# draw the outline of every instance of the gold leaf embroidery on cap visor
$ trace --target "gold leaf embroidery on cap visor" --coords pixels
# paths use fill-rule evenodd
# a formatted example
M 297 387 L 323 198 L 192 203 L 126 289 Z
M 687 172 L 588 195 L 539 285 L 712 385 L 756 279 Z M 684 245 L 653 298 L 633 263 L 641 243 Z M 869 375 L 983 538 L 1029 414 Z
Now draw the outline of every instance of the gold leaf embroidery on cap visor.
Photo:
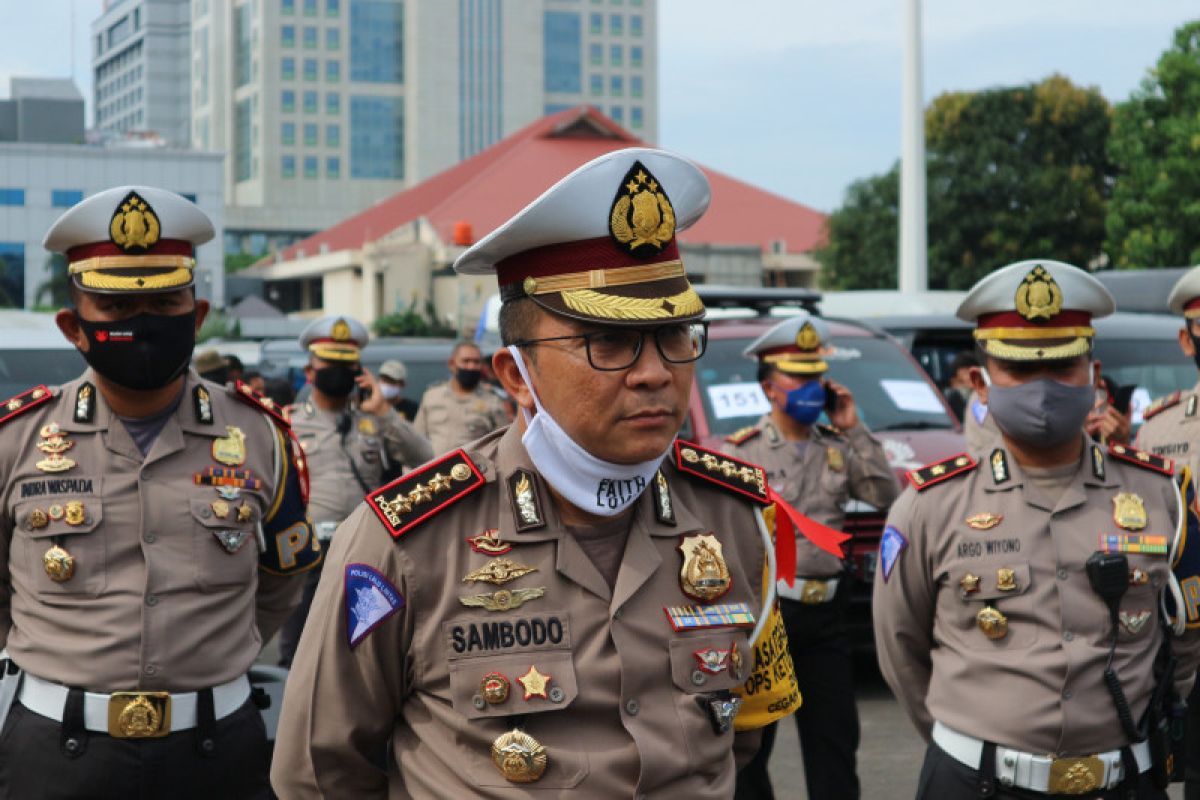
M 640 298 L 611 295 L 589 290 L 572 290 L 562 292 L 560 296 L 567 307 L 582 314 L 606 319 L 631 320 L 665 319 L 695 315 L 704 311 L 703 303 L 692 287 L 680 293 L 666 298 Z

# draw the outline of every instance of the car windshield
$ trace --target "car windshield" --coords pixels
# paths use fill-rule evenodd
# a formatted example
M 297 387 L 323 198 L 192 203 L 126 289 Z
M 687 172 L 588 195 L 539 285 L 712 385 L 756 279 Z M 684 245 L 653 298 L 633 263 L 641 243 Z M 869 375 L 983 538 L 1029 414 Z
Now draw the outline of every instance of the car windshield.
M 73 380 L 83 372 L 86 365 L 80 353 L 73 348 L 57 349 L 0 349 L 0 397 L 12 397 L 40 384 L 53 386 Z
M 845 386 L 853 393 L 861 419 L 874 431 L 936 428 L 949 430 L 953 426 L 939 396 L 926 377 L 895 344 L 885 340 L 867 337 L 833 337 L 834 353 L 827 360 L 830 366 L 829 377 Z M 750 339 L 715 339 L 710 339 L 707 351 L 697 366 L 696 375 L 712 434 L 725 435 L 754 422 L 769 409 L 766 399 L 756 381 L 756 363 L 741 356 Z
M 1152 400 L 1177 390 L 1193 388 L 1197 380 L 1196 366 L 1181 352 L 1176 339 L 1136 339 L 1104 338 L 1098 336 L 1096 340 L 1096 358 L 1102 363 L 1102 372 L 1120 386 L 1135 386 L 1131 402 L 1134 426 L 1142 423 L 1142 413 Z

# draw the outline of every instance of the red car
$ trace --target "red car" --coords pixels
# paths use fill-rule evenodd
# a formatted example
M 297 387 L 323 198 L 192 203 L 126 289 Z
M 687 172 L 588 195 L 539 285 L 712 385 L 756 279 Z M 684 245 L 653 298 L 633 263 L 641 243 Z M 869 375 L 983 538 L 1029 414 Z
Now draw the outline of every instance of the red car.
M 855 397 L 861 419 L 881 441 L 903 486 L 904 472 L 965 450 L 961 429 L 932 381 L 903 346 L 881 330 L 845 319 L 826 318 L 835 351 L 827 359 L 830 378 L 848 387 Z M 721 288 L 696 286 L 710 312 L 711 320 L 707 352 L 697 364 L 688 424 L 681 436 L 718 449 L 726 435 L 756 422 L 767 409 L 767 403 L 756 381 L 757 362 L 741 355 L 745 347 L 789 312 L 801 307 L 815 312 L 820 296 L 807 290 Z M 846 532 L 852 534 L 849 551 L 858 582 L 851 606 L 850 622 L 857 644 L 871 645 L 870 589 L 885 512 L 854 500 L 847 508 Z

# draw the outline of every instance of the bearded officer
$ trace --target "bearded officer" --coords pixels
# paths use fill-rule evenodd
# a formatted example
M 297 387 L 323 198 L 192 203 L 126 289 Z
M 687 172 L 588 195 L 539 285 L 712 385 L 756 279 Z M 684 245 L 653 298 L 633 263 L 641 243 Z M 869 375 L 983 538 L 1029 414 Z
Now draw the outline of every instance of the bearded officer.
M 858 417 L 853 395 L 847 388 L 823 377 L 827 373 L 828 337 L 824 322 L 805 313 L 779 322 L 745 349 L 744 356 L 758 360 L 758 380 L 772 408 L 759 422 L 728 437 L 722 450 L 743 460 L 762 465 L 775 489 L 802 513 L 830 527 L 841 529 L 846 503 L 853 497 L 885 511 L 900 491 L 882 446 Z M 776 584 L 803 703 L 795 718 L 802 747 L 808 796 L 816 798 L 854 798 L 860 795 L 854 760 L 860 731 L 853 691 L 853 662 L 843 614 L 851 589 L 847 562 L 798 536 L 797 579 L 793 585 Z M 765 798 L 773 797 L 767 767 L 775 732 L 773 727 L 764 732 L 763 748 L 739 776 L 739 796 Z M 824 411 L 830 425 L 817 424 Z
M 1200 384 L 1189 391 L 1176 391 L 1153 402 L 1144 412 L 1144 423 L 1138 432 L 1137 446 L 1149 452 L 1188 465 L 1193 476 L 1200 463 L 1200 418 Z M 1186 272 L 1175 284 L 1168 297 L 1168 308 L 1183 319 L 1183 325 L 1177 334 L 1182 354 L 1200 365 L 1200 266 Z M 1186 776 L 1185 796 L 1189 800 L 1200 800 L 1200 692 L 1194 689 L 1188 701 Z
M 283 797 L 537 797 L 573 789 L 582 797 L 730 797 L 734 791 L 736 688 L 752 674 L 751 627 L 762 621 L 764 556 L 761 510 L 771 497 L 761 468 L 674 439 L 685 416 L 695 360 L 705 352 L 704 306 L 687 280 L 673 234 L 699 219 L 709 202 L 708 181 L 696 166 L 669 153 L 641 148 L 612 152 L 582 166 L 459 257 L 459 274 L 497 274 L 503 304 L 495 371 L 523 410 L 517 424 L 440 458 L 373 494 L 338 531 L 289 680 L 273 768 L 273 785 Z M 372 765 L 378 752 L 389 750 L 387 774 Z M 797 697 L 774 703 L 787 714 Z
M 66 211 L 45 236 L 48 250 L 66 253 L 74 308 L 57 312 L 56 323 L 90 366 L 80 378 L 58 388 L 36 387 L 6 402 L 0 422 L 2 632 L 7 658 L 0 694 L 13 700 L 0 739 L 0 796 L 11 798 L 76 797 L 268 798 L 267 743 L 246 675 L 264 642 L 275 632 L 299 597 L 302 572 L 320 559 L 304 513 L 302 474 L 293 457 L 286 421 L 241 387 L 232 389 L 202 380 L 187 365 L 209 304 L 194 295 L 194 248 L 214 236 L 211 222 L 195 205 L 174 193 L 148 186 L 104 190 Z
M 364 495 L 382 486 L 384 472 L 418 466 L 433 456 L 428 442 L 388 404 L 377 378 L 360 364 L 360 355 L 370 336 L 361 322 L 349 317 L 332 315 L 313 321 L 299 336 L 300 345 L 310 354 L 304 375 L 313 389 L 309 398 L 287 411 L 313 477 L 308 513 L 319 541 L 326 545 L 338 525 L 354 510 Z M 308 573 L 301 602 L 280 631 L 280 665 L 290 666 L 320 575 L 320 567 Z M 363 399 L 353 399 L 356 388 Z
M 1170 461 L 1118 444 L 1102 446 L 1083 432 L 1100 377 L 1092 355 L 1092 319 L 1113 312 L 1113 298 L 1094 277 L 1066 263 L 1024 261 L 996 271 L 975 285 L 958 309 L 959 318 L 973 322 L 983 367 L 972 372 L 972 383 L 997 423 L 1002 439 L 986 451 L 963 454 L 909 473 L 910 486 L 892 508 L 883 537 L 874 592 L 876 646 L 884 676 L 929 745 L 918 789 L 920 798 L 1035 797 L 1047 794 L 1161 798 L 1167 757 L 1146 712 L 1153 705 L 1156 716 L 1169 689 L 1181 691 L 1191 684 L 1197 658 L 1197 636 L 1183 632 L 1183 618 L 1160 619 L 1159 602 L 1165 591 L 1178 601 L 1176 571 L 1196 560 L 1179 550 L 1180 506 Z M 1155 655 L 1166 641 L 1178 660 L 1173 674 L 1156 672 Z
M 423 395 L 413 423 L 417 431 L 430 439 L 434 452 L 440 454 L 472 441 L 509 424 L 510 416 L 501 399 L 485 385 L 481 383 L 483 362 L 481 351 L 474 342 L 460 341 L 455 346 L 448 364 L 451 375 L 449 381 L 432 385 Z

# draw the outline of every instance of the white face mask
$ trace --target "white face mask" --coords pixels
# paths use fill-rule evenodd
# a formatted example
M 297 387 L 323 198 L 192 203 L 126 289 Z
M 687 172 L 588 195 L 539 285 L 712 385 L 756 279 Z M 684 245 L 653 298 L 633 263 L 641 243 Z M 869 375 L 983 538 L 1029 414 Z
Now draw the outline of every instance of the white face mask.
M 403 389 L 399 386 L 385 383 L 381 383 L 380 387 L 382 395 L 387 401 L 392 401 L 400 397 Z
M 508 346 L 533 397 L 537 413 L 533 415 L 522 409 L 527 424 L 522 442 L 538 472 L 562 497 L 581 510 L 600 516 L 616 516 L 633 504 L 647 487 L 669 449 L 653 460 L 631 465 L 615 464 L 597 458 L 578 444 L 565 432 L 540 403 L 519 349 L 515 346 Z

